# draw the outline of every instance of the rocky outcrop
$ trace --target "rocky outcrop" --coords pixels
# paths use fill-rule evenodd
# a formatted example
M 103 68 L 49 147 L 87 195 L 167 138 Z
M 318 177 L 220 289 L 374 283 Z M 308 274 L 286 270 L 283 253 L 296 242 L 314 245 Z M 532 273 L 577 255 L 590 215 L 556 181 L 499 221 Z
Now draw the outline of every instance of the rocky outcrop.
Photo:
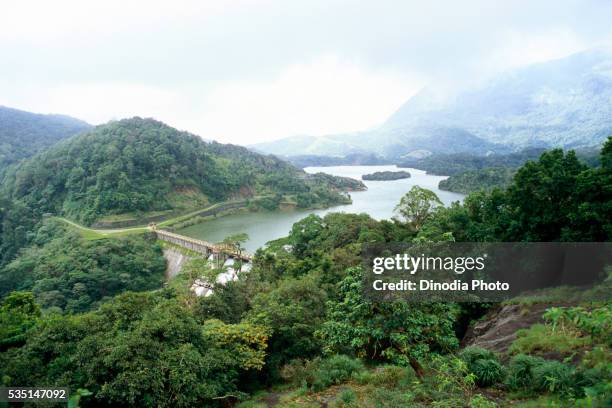
M 479 346 L 500 353 L 505 353 L 509 347 L 516 338 L 516 332 L 521 329 L 527 328 L 535 324 L 543 322 L 542 315 L 546 309 L 553 305 L 547 304 L 536 304 L 528 306 L 516 304 L 501 306 L 490 312 L 480 320 L 470 326 L 462 342 L 462 347 L 471 346 Z

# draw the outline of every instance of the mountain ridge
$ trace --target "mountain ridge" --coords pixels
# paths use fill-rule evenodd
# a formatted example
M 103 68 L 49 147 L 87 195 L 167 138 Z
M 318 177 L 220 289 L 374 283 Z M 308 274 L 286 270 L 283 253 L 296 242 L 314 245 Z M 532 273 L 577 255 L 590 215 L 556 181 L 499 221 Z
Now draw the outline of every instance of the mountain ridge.
M 293 195 L 298 206 L 325 205 L 346 200 L 337 191 L 350 181 L 311 176 L 274 156 L 264 156 L 240 146 L 203 141 L 200 137 L 187 132 L 182 132 L 156 120 L 136 117 L 100 125 L 87 132 L 61 142 L 9 169 L 0 192 L 40 213 L 56 213 L 88 224 L 104 216 L 134 212 L 164 211 L 191 208 L 240 196 L 245 198 L 268 194 L 275 195 L 280 202 L 283 195 Z
M 293 151 L 305 154 L 328 156 L 338 156 L 343 149 L 348 153 L 376 154 L 395 159 L 419 149 L 441 154 L 467 153 L 486 154 L 491 152 L 502 153 L 534 147 L 551 148 L 558 147 L 569 148 L 599 146 L 612 132 L 612 59 L 612 52 L 606 49 L 593 49 L 558 59 L 519 68 L 499 75 L 485 82 L 441 99 L 434 87 L 425 88 L 402 104 L 379 128 L 368 131 L 308 138 L 301 135 L 299 145 L 293 137 L 251 146 L 262 152 L 287 156 Z
M 4 168 L 21 160 L 31 156 L 45 149 L 62 140 L 91 128 L 91 124 L 70 116 L 57 114 L 42 114 L 29 112 L 0 105 L 0 171 Z

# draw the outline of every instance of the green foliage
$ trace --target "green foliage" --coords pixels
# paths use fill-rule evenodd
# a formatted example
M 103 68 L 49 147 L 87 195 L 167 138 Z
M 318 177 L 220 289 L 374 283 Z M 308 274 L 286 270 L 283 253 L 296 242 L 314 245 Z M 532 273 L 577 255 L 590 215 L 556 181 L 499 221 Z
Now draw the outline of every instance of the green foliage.
M 462 359 L 452 356 L 447 356 L 432 355 L 427 364 L 428 376 L 424 378 L 417 388 L 420 398 L 429 400 L 429 406 L 450 407 L 463 406 L 466 399 L 470 399 L 475 388 L 475 375 L 471 373 L 467 365 Z
M 581 337 L 579 333 L 555 331 L 549 326 L 537 324 L 527 329 L 522 329 L 517 332 L 517 337 L 509 348 L 509 353 L 514 354 L 520 353 L 529 354 L 548 352 L 557 352 L 566 355 L 577 349 L 589 344 L 592 340 L 588 337 Z
M 505 374 L 503 366 L 498 361 L 491 359 L 478 359 L 471 365 L 470 369 L 476 376 L 476 381 L 479 386 L 486 387 L 493 385 L 503 380 Z
M 37 232 L 34 242 L 39 242 L 41 246 L 34 245 L 26 250 L 15 260 L 0 270 L 0 297 L 13 290 L 31 290 L 43 308 L 57 308 L 73 313 L 89 310 L 105 300 L 121 292 L 131 290 L 140 291 L 161 288 L 165 269 L 165 262 L 160 248 L 142 237 L 121 238 L 87 241 L 81 238 L 78 233 L 67 230 L 55 223 L 48 223 Z
M 22 159 L 29 157 L 61 140 L 90 128 L 88 124 L 77 119 L 61 115 L 50 115 L 36 114 L 0 106 L 0 174 L 9 165 L 17 162 Z
M 278 283 L 278 287 L 266 293 L 261 293 L 253 299 L 252 308 L 245 316 L 247 321 L 270 328 L 272 332 L 270 340 L 270 357 L 268 361 L 268 368 L 274 370 L 292 359 L 299 358 L 309 358 L 320 352 L 322 345 L 320 341 L 314 337 L 314 333 L 320 326 L 325 316 L 325 304 L 327 297 L 325 293 L 312 278 L 308 278 L 284 280 Z
M 406 171 L 382 171 L 380 172 L 375 172 L 371 174 L 366 174 L 362 176 L 362 180 L 375 180 L 379 181 L 394 180 L 405 179 L 411 177 L 410 173 Z
M 320 391 L 332 385 L 341 383 L 347 380 L 352 376 L 364 371 L 363 363 L 359 360 L 343 355 L 334 355 L 326 358 L 318 358 L 308 361 L 297 359 L 284 366 L 281 371 L 281 376 L 287 381 L 297 385 L 304 384 L 310 389 L 314 391 Z
M 545 360 L 539 357 L 536 357 L 523 354 L 518 354 L 511 359 L 508 366 L 508 374 L 506 382 L 510 389 L 517 390 L 530 388 L 534 383 L 533 369 L 543 364 Z
M 433 191 L 417 186 L 413 186 L 410 191 L 401 198 L 400 202 L 395 208 L 395 212 L 397 213 L 416 230 L 419 230 L 431 215 L 433 210 L 437 207 L 442 206 L 442 203 Z
M 551 323 L 553 332 L 559 331 L 563 333 L 567 333 L 577 329 L 585 335 L 589 335 L 593 339 L 597 341 L 606 342 L 612 338 L 612 304 L 607 304 L 603 306 L 589 309 L 582 307 L 573 307 L 569 308 L 563 307 L 556 307 L 550 308 L 544 313 L 543 318 Z
M 497 361 L 497 356 L 491 351 L 487 349 L 481 347 L 475 346 L 469 346 L 464 349 L 459 353 L 459 357 L 468 364 L 468 367 L 473 364 L 478 360 L 493 360 Z
M 498 406 L 493 402 L 488 400 L 487 398 L 480 394 L 476 394 L 470 399 L 469 403 L 469 407 L 472 408 L 495 408 Z
M 378 387 L 395 388 L 405 387 L 411 385 L 416 379 L 415 373 L 410 367 L 406 367 L 389 365 L 383 365 L 385 366 L 378 367 L 372 371 L 364 371 L 358 372 L 353 375 L 353 379 L 358 383 L 363 385 L 370 384 Z
M 364 296 L 360 254 L 365 244 L 417 240 L 433 241 L 453 239 L 460 241 L 558 239 L 606 237 L 610 141 L 604 148 L 601 168 L 587 169 L 571 155 L 553 151 L 516 172 L 522 184 L 513 183 L 507 191 L 478 192 L 445 209 L 426 190 L 414 191 L 401 208 L 411 225 L 352 214 L 311 215 L 294 225 L 289 236 L 258 252 L 251 270 L 237 281 L 215 287 L 213 296 L 197 299 L 177 281 L 155 292 L 119 294 L 127 290 L 159 289 L 164 263 L 158 246 L 144 238 L 84 240 L 51 222 L 38 223 L 46 200 L 61 202 L 60 210 L 72 215 L 81 211 L 63 204 L 85 202 L 89 193 L 117 192 L 124 188 L 96 170 L 87 170 L 86 186 L 62 185 L 65 180 L 43 175 L 35 193 L 26 186 L 37 181 L 24 170 L 48 171 L 44 165 L 22 164 L 24 180 L 13 180 L 5 192 L 18 195 L 0 202 L 0 231 L 14 243 L 0 242 L 14 257 L 18 247 L 30 246 L 0 272 L 0 288 L 5 296 L 15 289 L 29 289 L 34 294 L 9 294 L 0 310 L 0 377 L 4 384 L 63 386 L 92 392 L 81 396 L 82 406 L 228 406 L 245 396 L 246 389 L 275 382 L 277 374 L 299 388 L 291 398 L 280 398 L 285 406 L 316 405 L 325 392 L 325 401 L 338 406 L 386 406 L 489 407 L 494 403 L 475 393 L 476 385 L 489 386 L 501 382 L 505 370 L 492 352 L 468 347 L 457 356 L 446 354 L 457 349 L 460 320 L 476 319 L 488 305 L 463 306 L 447 303 L 372 302 Z M 150 173 L 170 171 L 183 192 L 197 189 L 200 198 L 220 199 L 209 194 L 207 176 L 214 175 L 223 192 L 233 196 L 265 193 L 275 207 L 281 202 L 300 206 L 328 202 L 342 181 L 324 176 L 306 176 L 270 158 L 243 152 L 242 148 L 200 142 L 182 134 L 187 142 L 177 142 L 175 132 L 154 121 L 131 120 L 96 130 L 109 144 L 86 146 L 81 142 L 64 144 L 56 149 L 67 152 L 79 145 L 87 160 L 100 156 L 109 150 L 114 167 L 106 170 L 146 184 Z M 573 398 L 605 400 L 609 369 L 610 307 L 550 309 L 546 314 L 547 324 L 524 330 L 512 346 L 511 352 L 574 351 L 597 345 L 585 354 L 578 369 L 521 354 L 510 360 L 507 388 L 523 393 L 558 393 L 558 400 Z M 124 161 L 131 140 L 141 142 L 150 155 L 162 141 L 158 160 L 196 159 L 195 170 L 154 165 L 145 172 L 128 173 L 129 164 L 138 166 L 149 161 Z M 72 158 L 54 154 L 40 157 L 55 161 L 59 173 Z M 553 209 L 547 200 L 561 199 L 559 191 L 566 195 L 563 209 Z M 523 211 L 531 211 L 536 228 L 523 222 Z M 165 186 L 158 184 L 151 197 L 162 197 Z M 191 276 L 209 269 L 195 262 Z M 231 237 L 225 242 L 238 246 L 243 237 Z M 384 363 L 393 365 L 364 369 L 364 364 Z M 535 195 L 532 208 L 522 195 Z M 236 162 L 258 175 L 246 175 Z M 546 211 L 556 211 L 561 221 L 551 218 Z M 190 147 L 202 148 L 198 154 L 187 151 Z M 41 318 L 37 303 L 47 310 Z M 503 398 L 504 389 L 491 390 Z
M 247 324 L 227 325 L 217 321 L 198 322 L 192 311 L 179 300 L 166 298 L 165 293 L 128 293 L 116 297 L 97 311 L 75 316 L 43 318 L 31 332 L 24 346 L 3 355 L 0 373 L 3 385 L 40 386 L 67 386 L 73 389 L 85 388 L 92 392 L 92 396 L 82 396 L 82 401 L 90 405 L 161 407 L 181 407 L 213 405 L 215 399 L 224 400 L 230 395 L 241 396 L 237 381 L 240 375 L 251 370 L 258 370 L 263 366 L 267 337 L 266 329 Z
M 439 186 L 440 189 L 459 193 L 468 194 L 473 192 L 482 190 L 486 191 L 490 191 L 496 188 L 505 188 L 510 184 L 515 171 L 507 168 L 486 168 L 484 169 L 464 172 L 449 176 L 447 179 L 440 181 Z
M 354 391 L 350 389 L 341 392 L 338 397 L 338 400 L 342 402 L 343 406 L 350 406 L 356 402 L 356 395 Z
M 573 387 L 573 371 L 571 367 L 558 361 L 546 361 L 541 364 L 534 367 L 532 371 L 534 382 L 534 388 L 539 391 L 555 393 L 561 394 L 570 392 Z
M 564 397 L 582 397 L 590 393 L 594 396 L 600 396 L 601 386 L 610 380 L 610 372 L 606 368 L 579 370 L 559 361 L 551 360 L 545 360 L 541 358 L 521 354 L 512 358 L 509 364 L 506 383 L 511 390 L 516 390 L 542 392 L 558 394 Z
M 0 266 L 13 259 L 17 251 L 31 242 L 31 234 L 46 213 L 61 215 L 85 223 L 91 223 L 102 218 L 129 213 L 132 218 L 138 218 L 150 212 L 167 213 L 201 207 L 212 201 L 222 201 L 229 198 L 292 194 L 300 197 L 300 206 L 324 206 L 351 201 L 337 191 L 347 188 L 357 188 L 361 183 L 357 181 L 328 175 L 309 175 L 274 157 L 260 155 L 242 147 L 206 142 L 194 135 L 178 131 L 152 119 L 133 118 L 104 125 L 52 147 L 10 169 L 7 173 L 0 188 Z
M 353 268 L 348 270 L 347 275 L 337 286 L 338 300 L 328 302 L 328 316 L 320 331 L 327 351 L 352 354 L 362 358 L 375 359 L 382 359 L 398 365 L 413 365 L 431 352 L 443 352 L 453 350 L 459 344 L 453 330 L 453 325 L 458 309 L 454 304 L 440 303 L 409 304 L 404 302 L 372 302 L 363 297 L 362 268 Z
M 0 308 L 0 352 L 5 350 L 10 347 L 20 346 L 25 342 L 27 330 L 34 326 L 41 314 L 39 306 L 35 303 L 34 296 L 29 292 L 12 292 L 1 301 Z
M 217 202 L 236 195 L 275 192 L 294 193 L 311 193 L 311 182 L 300 177 L 301 172 L 290 165 L 272 157 L 265 157 L 241 147 L 204 142 L 199 137 L 179 131 L 151 119 L 133 118 L 98 127 L 92 131 L 61 144 L 24 163 L 7 175 L 7 189 L 13 197 L 29 206 L 39 205 L 38 211 L 58 213 L 88 223 L 106 215 L 130 212 L 157 211 L 173 208 L 173 196 L 186 194 L 205 203 L 206 197 Z M 313 182 L 313 188 L 321 188 L 321 183 Z
M 606 157 L 612 144 L 610 137 L 602 149 L 600 167 L 588 168 L 579 161 L 573 151 L 565 153 L 559 149 L 544 152 L 537 161 L 530 161 L 518 170 L 507 190 L 494 189 L 490 192 L 475 192 L 466 197 L 463 205 L 457 204 L 447 208 L 438 208 L 423 227 L 421 233 L 431 237 L 440 237 L 451 231 L 456 241 L 480 241 L 503 242 L 533 241 L 609 241 L 612 237 L 612 170 Z
M 349 379 L 353 373 L 360 371 L 364 369 L 363 364 L 360 360 L 351 358 L 344 355 L 336 355 L 319 360 L 316 369 L 313 373 L 313 379 L 311 385 L 312 389 L 316 391 L 324 389 L 333 384 L 339 384 Z
M 480 386 L 485 387 L 490 386 L 503 380 L 505 374 L 503 366 L 499 362 L 497 356 L 492 352 L 483 348 L 473 346 L 463 349 L 459 356 L 467 365 L 469 371 L 475 375 L 476 383 Z
M 475 171 L 488 168 L 517 168 L 524 164 L 526 161 L 536 159 L 545 151 L 541 148 L 530 148 L 514 153 L 506 154 L 476 155 L 468 153 L 442 154 L 434 154 L 421 159 L 408 159 L 398 164 L 401 167 L 415 167 L 426 171 L 431 174 L 450 176 L 466 172 Z

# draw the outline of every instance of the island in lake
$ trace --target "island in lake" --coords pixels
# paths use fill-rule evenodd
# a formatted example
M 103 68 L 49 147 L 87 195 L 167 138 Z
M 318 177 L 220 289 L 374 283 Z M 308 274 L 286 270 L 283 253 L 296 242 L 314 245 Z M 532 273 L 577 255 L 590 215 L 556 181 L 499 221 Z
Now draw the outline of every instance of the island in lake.
M 406 171 L 381 171 L 379 172 L 375 172 L 370 174 L 366 174 L 362 176 L 362 180 L 375 181 L 384 181 L 393 180 L 406 179 L 411 177 L 410 173 Z

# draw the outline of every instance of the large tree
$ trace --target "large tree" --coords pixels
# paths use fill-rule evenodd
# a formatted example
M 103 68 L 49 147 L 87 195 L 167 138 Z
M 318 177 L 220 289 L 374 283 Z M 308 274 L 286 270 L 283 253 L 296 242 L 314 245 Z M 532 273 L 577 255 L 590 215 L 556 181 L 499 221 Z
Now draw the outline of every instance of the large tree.
M 395 212 L 400 216 L 410 225 L 416 230 L 418 231 L 430 216 L 435 208 L 442 206 L 442 202 L 433 191 L 417 186 L 413 186 L 410 191 L 401 198 L 400 202 L 395 208 Z
M 328 302 L 328 310 L 327 319 L 319 333 L 324 341 L 326 350 L 330 352 L 352 354 L 362 358 L 387 361 L 402 365 L 411 365 L 418 374 L 422 374 L 419 361 L 432 351 L 449 351 L 459 346 L 453 328 L 459 309 L 455 304 L 434 302 L 428 303 L 409 303 L 402 301 L 387 302 L 383 301 L 376 302 L 364 297 L 363 278 L 364 271 L 360 268 L 352 268 L 347 271 L 347 276 L 336 286 L 339 296 L 338 300 Z

